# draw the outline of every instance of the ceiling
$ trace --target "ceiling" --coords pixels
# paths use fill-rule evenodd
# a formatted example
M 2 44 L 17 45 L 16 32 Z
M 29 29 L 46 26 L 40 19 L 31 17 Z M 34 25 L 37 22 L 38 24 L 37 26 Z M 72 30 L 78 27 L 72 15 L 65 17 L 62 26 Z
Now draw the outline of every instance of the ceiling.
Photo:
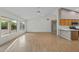
M 8 7 L 4 8 L 4 9 L 8 10 L 13 13 L 20 16 L 25 19 L 30 19 L 34 17 L 41 16 L 49 18 L 48 17 L 50 18 L 53 17 L 55 19 L 57 15 L 57 9 L 59 8 L 55 7 Z
M 42 16 L 47 18 L 56 19 L 57 15 L 57 12 L 59 8 L 57 7 L 4 7 L 5 10 L 9 10 L 8 11 L 13 13 L 23 18 L 29 20 L 27 19 L 32 19 L 33 17 Z M 79 7 L 66 7 L 64 8 L 70 9 L 76 11 L 78 11 L 79 13 Z
M 79 12 L 79 7 L 67 7 L 65 8 L 69 9 Z

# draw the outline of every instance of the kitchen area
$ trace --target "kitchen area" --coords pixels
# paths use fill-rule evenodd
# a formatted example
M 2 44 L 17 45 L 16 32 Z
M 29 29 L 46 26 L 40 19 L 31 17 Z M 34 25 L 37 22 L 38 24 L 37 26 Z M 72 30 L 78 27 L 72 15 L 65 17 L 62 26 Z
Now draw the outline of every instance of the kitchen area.
M 58 30 L 58 35 L 63 38 L 69 40 L 78 40 L 79 38 L 79 12 L 68 9 L 62 8 L 59 10 L 59 18 L 58 23 L 59 21 Z

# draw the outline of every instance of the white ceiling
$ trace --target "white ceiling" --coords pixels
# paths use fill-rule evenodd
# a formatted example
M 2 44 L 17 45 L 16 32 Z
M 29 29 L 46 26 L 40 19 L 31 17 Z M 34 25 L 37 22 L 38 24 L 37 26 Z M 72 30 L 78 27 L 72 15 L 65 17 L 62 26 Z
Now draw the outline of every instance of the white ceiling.
M 69 9 L 79 12 L 79 7 L 67 7 L 65 8 Z
M 29 19 L 33 17 L 35 17 L 39 15 L 39 16 L 50 17 L 48 18 L 52 17 L 56 18 L 57 14 L 57 9 L 59 8 L 55 7 L 7 7 L 3 9 L 9 10 L 9 11 L 14 13 L 15 14 L 20 16 L 25 19 Z M 36 12 L 39 10 L 40 10 L 40 14 Z
M 49 17 L 50 18 L 56 19 L 57 15 L 57 12 L 59 8 L 55 7 L 6 7 L 3 9 L 5 9 L 19 16 L 20 16 L 25 19 L 31 19 L 31 18 L 39 16 L 43 16 L 47 18 Z M 74 10 L 79 12 L 79 7 L 65 7 L 68 9 Z M 40 14 L 36 12 L 38 11 L 40 10 Z

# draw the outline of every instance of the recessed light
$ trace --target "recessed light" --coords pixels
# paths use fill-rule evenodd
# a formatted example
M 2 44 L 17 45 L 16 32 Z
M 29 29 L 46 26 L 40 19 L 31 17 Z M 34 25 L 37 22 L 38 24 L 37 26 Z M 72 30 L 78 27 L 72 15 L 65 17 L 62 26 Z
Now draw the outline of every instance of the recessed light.
M 40 11 L 37 11 L 37 13 L 40 13 Z
M 46 19 L 49 20 L 49 18 Z

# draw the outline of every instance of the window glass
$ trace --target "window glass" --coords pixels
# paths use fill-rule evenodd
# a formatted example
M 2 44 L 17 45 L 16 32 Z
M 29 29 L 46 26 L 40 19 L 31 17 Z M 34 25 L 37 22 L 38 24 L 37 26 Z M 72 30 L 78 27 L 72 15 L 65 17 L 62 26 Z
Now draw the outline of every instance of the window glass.
M 12 21 L 10 22 L 11 26 L 11 31 L 16 31 L 17 30 L 17 26 L 16 21 Z
M 2 20 L 0 21 L 1 23 L 1 36 L 3 36 L 9 33 L 8 28 L 8 22 L 4 20 Z
M 20 30 L 24 30 L 25 29 L 25 25 L 24 22 L 21 22 L 20 25 Z
M 17 26 L 16 21 L 4 19 L 0 19 L 0 30 L 1 28 L 0 32 L 0 36 L 3 37 L 15 32 L 16 32 L 17 28 Z

